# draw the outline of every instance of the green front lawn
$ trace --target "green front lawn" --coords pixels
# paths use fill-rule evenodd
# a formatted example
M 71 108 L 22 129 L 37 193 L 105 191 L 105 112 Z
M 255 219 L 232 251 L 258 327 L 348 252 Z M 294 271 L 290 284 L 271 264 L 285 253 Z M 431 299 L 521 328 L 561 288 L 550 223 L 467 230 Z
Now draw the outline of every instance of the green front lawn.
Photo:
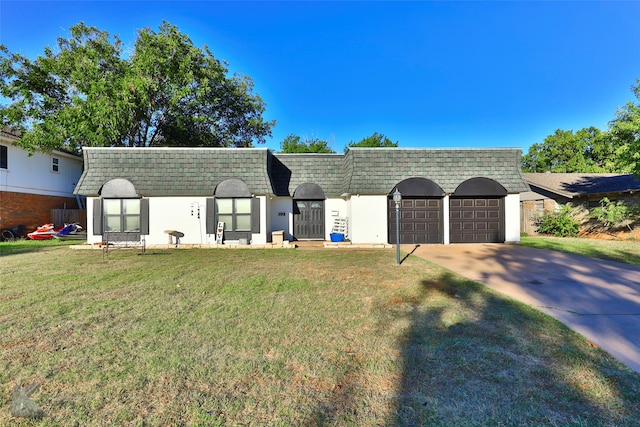
M 101 252 L 53 245 L 15 248 L 2 243 L 0 261 L 0 385 L 0 425 L 136 425 L 263 426 L 566 425 L 634 425 L 640 417 L 640 377 L 551 318 L 414 256 L 397 267 L 393 250 L 150 250 L 143 256 L 136 250 L 115 250 L 104 260 Z M 47 412 L 47 418 L 35 422 L 10 418 L 11 390 L 17 384 L 41 383 L 33 398 Z
M 558 237 L 544 236 L 525 236 L 521 238 L 520 244 L 524 246 L 555 251 L 572 253 L 589 257 L 632 264 L 640 265 L 640 241 L 634 240 L 603 240 L 583 238 Z

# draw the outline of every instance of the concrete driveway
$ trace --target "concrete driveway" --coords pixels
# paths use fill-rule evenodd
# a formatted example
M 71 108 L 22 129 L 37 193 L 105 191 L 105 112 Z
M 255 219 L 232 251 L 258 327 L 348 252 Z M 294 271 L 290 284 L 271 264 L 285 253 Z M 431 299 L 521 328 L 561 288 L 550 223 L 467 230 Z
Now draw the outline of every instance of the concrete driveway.
M 631 265 L 594 259 L 580 256 L 507 244 L 453 244 L 449 245 L 425 245 L 415 246 L 403 245 L 403 251 L 419 256 L 461 275 L 486 285 L 511 297 L 534 307 L 554 317 L 602 348 L 640 374 L 640 266 Z

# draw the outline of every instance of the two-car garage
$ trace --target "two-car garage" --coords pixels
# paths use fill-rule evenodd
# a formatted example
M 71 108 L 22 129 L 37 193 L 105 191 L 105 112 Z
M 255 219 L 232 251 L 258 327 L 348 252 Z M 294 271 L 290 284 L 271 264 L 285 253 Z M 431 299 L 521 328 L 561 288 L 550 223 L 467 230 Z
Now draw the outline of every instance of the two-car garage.
M 396 188 L 403 195 L 399 207 L 400 243 L 405 244 L 445 243 L 445 228 L 448 228 L 449 243 L 501 243 L 505 241 L 505 210 L 504 199 L 507 193 L 503 186 L 491 179 L 478 177 L 467 180 L 460 184 L 454 193 L 447 197 L 442 189 L 435 182 L 422 178 L 410 178 L 399 183 Z M 388 242 L 396 244 L 396 205 L 390 194 L 388 204 Z M 445 226 L 445 203 L 448 208 L 448 227 Z

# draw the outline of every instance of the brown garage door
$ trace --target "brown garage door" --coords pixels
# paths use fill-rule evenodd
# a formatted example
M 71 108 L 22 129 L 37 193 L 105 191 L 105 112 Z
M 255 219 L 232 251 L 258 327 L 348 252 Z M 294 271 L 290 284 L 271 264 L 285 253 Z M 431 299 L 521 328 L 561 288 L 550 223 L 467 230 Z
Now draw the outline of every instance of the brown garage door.
M 443 243 L 442 198 L 403 198 L 401 202 L 400 217 L 400 243 L 405 244 Z M 397 243 L 396 230 L 396 221 L 395 202 L 390 198 L 388 207 L 389 232 L 388 241 L 392 244 Z
M 450 239 L 451 243 L 503 243 L 505 239 L 504 224 L 504 198 L 450 198 Z

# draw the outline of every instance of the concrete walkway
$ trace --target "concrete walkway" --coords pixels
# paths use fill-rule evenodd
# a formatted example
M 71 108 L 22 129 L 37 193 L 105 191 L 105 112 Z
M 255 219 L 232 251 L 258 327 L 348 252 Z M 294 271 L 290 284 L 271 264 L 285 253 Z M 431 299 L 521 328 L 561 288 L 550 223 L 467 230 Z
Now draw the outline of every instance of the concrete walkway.
M 640 374 L 640 266 L 593 259 L 581 256 L 504 244 L 454 244 L 448 245 L 438 245 L 402 246 L 403 252 L 422 257 L 461 275 L 486 285 L 515 299 L 530 305 L 554 317 L 582 335 Z

